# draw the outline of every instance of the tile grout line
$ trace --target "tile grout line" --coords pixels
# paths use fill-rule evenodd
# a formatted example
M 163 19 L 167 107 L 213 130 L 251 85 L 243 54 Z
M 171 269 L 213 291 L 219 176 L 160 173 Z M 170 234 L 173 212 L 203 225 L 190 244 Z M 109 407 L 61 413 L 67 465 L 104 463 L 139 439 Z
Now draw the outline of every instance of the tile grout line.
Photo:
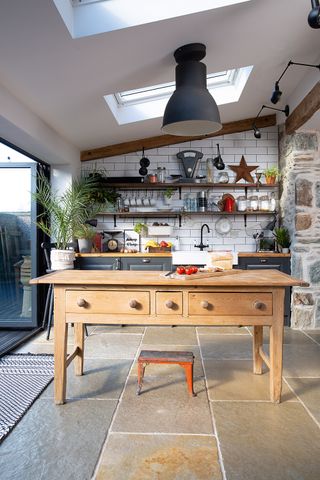
M 314 421 L 319 428 L 320 428 L 320 424 L 303 401 L 290 385 L 284 377 L 283 378 L 283 379 L 289 388 L 297 398 L 304 408 L 313 421 Z M 302 376 L 301 378 L 303 378 Z
M 130 368 L 125 382 L 116 407 L 111 420 L 105 440 L 101 448 L 100 454 L 98 459 L 93 473 L 92 480 L 95 479 L 100 467 L 103 453 L 106 447 L 111 434 L 113 434 L 112 429 L 116 416 L 120 407 L 123 396 L 128 382 L 130 377 L 131 371 L 132 371 L 138 356 L 144 337 L 146 333 L 146 326 L 142 334 L 140 342 L 138 346 Z
M 304 335 L 308 337 L 306 338 L 309 338 L 316 344 L 320 346 L 320 343 L 318 342 L 312 337 L 307 333 L 305 331 L 301 330 Z
M 223 480 L 227 480 L 226 472 L 225 470 L 222 452 L 221 449 L 220 440 L 219 438 L 215 420 L 214 415 L 209 397 L 209 390 L 207 381 L 206 372 L 204 364 L 204 360 L 202 356 L 202 351 L 198 333 L 198 330 L 196 326 L 196 334 L 199 347 L 200 357 L 204 375 L 204 381 L 206 389 L 207 399 L 209 410 L 211 414 L 211 418 L 213 430 L 214 434 L 216 438 L 217 447 L 219 462 L 223 479 Z
M 122 432 L 116 431 L 118 432 L 111 432 L 112 435 L 133 435 L 154 436 L 187 436 L 206 437 L 210 437 L 215 438 L 215 437 L 214 433 L 210 434 L 200 433 L 185 433 L 180 432 L 176 433 L 170 432 Z

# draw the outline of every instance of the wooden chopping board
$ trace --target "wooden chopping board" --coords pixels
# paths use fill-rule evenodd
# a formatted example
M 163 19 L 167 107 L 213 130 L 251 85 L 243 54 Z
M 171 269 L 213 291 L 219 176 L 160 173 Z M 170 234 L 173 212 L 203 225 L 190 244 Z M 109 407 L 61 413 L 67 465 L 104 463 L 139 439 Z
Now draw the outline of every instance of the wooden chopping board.
M 173 273 L 166 277 L 166 278 L 170 279 L 189 280 L 195 280 L 209 278 L 215 277 L 232 275 L 237 274 L 243 272 L 243 270 L 239 270 L 233 269 L 231 270 L 220 271 L 214 272 L 198 272 L 194 274 L 189 275 Z M 166 276 L 163 274 L 161 274 L 161 276 Z

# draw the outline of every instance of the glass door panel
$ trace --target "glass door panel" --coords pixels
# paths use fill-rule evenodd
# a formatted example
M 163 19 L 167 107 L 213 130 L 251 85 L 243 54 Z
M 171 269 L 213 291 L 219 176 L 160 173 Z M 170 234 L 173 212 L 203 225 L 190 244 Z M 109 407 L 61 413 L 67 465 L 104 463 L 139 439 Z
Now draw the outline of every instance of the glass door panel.
M 29 163 L 0 163 L 0 328 L 8 327 L 23 328 L 33 327 L 37 326 L 36 317 L 36 289 L 29 285 L 30 278 L 36 275 L 37 268 L 35 210 L 35 206 L 31 194 L 35 187 L 36 175 L 36 162 Z

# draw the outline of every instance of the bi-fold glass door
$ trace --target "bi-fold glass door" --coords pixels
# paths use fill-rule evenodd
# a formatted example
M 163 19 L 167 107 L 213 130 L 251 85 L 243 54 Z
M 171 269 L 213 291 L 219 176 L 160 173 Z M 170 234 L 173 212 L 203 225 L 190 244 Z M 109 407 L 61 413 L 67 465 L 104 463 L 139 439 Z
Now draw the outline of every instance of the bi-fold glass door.
M 0 163 L 0 328 L 8 328 L 25 329 L 37 326 L 37 293 L 35 287 L 29 285 L 30 278 L 37 275 L 37 253 L 36 204 L 32 199 L 32 193 L 36 189 L 37 163 L 27 158 L 26 163 Z

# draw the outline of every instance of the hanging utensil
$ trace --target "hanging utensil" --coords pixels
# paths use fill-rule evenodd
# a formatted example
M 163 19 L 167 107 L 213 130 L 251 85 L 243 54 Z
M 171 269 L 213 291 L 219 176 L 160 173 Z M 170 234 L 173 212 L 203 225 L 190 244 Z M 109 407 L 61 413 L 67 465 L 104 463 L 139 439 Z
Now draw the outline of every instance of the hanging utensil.
M 142 176 L 146 176 L 148 172 L 147 168 L 150 164 L 150 160 L 149 159 L 145 157 L 144 152 L 144 146 L 142 152 L 142 157 L 139 163 L 140 163 L 141 168 L 139 170 L 139 174 Z
M 223 170 L 225 169 L 225 165 L 221 156 L 219 145 L 218 143 L 217 146 L 218 156 L 213 159 L 213 163 L 215 167 L 219 170 Z

